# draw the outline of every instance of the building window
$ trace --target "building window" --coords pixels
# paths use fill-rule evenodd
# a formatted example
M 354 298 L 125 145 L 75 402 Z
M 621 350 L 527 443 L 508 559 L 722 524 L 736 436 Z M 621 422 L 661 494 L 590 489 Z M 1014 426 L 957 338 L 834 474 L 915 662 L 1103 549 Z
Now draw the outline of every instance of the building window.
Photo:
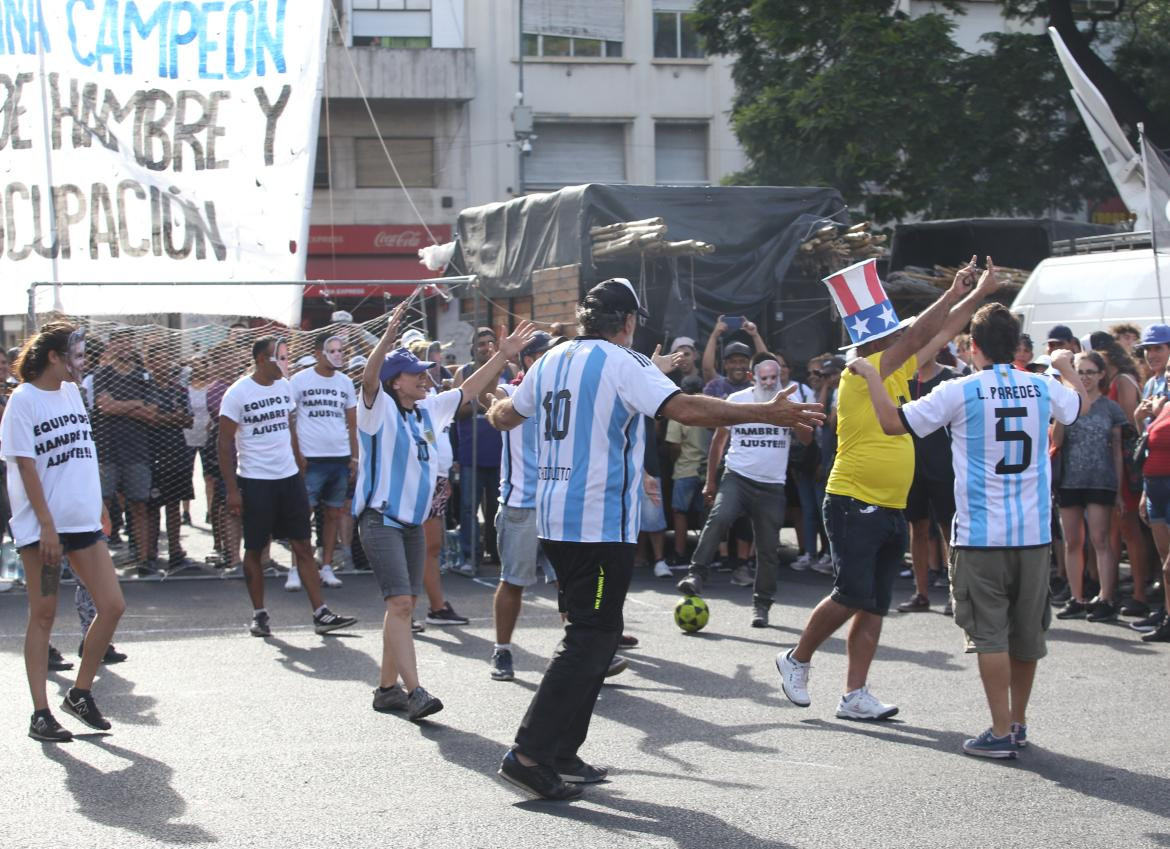
M 351 26 L 353 46 L 371 46 L 391 48 L 425 48 L 431 46 L 432 28 L 431 8 L 433 0 L 352 0 Z
M 419 187 L 428 188 L 435 186 L 434 143 L 433 138 L 385 138 L 386 147 L 406 187 L 411 188 Z M 355 166 L 356 188 L 398 188 L 399 184 L 377 138 L 356 138 L 355 143 Z
M 589 183 L 626 183 L 625 123 L 536 122 L 535 136 L 532 140 L 532 152 L 525 160 L 525 189 L 557 189 L 570 185 Z
M 694 23 L 694 14 L 688 11 L 657 9 L 657 3 L 653 16 L 653 30 L 654 58 L 679 58 L 692 59 L 705 58 L 706 54 L 700 42 Z
M 330 148 L 327 137 L 318 137 L 315 161 L 314 188 L 327 189 L 331 187 L 330 171 L 331 165 L 329 154 Z
M 582 38 L 532 33 L 525 33 L 523 41 L 524 55 L 528 57 L 577 57 L 600 58 L 620 58 L 623 54 L 623 43 L 619 41 L 610 41 L 592 38 Z
M 708 171 L 708 126 L 704 123 L 658 123 L 655 127 L 655 180 L 657 185 L 705 185 L 709 184 Z
M 431 38 L 427 36 L 402 37 L 386 36 L 382 37 L 364 36 L 354 36 L 352 40 L 355 47 L 403 48 L 419 49 L 431 47 Z
M 352 0 L 352 6 L 354 10 L 410 11 L 429 11 L 432 7 L 432 0 Z

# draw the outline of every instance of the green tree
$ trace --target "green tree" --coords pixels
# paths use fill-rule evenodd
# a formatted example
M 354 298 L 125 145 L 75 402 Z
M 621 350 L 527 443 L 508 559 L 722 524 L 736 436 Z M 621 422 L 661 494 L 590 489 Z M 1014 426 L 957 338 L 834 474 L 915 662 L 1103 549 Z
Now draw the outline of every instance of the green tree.
M 696 20 L 710 52 L 734 54 L 737 91 L 732 113 L 733 124 L 751 165 L 734 180 L 759 184 L 823 184 L 838 187 L 851 204 L 865 204 L 866 214 L 882 221 L 918 214 L 935 217 L 1005 214 L 1037 215 L 1112 195 L 1111 184 L 1067 93 L 1069 87 L 1046 35 L 992 33 L 985 36 L 984 49 L 969 55 L 954 43 L 954 14 L 962 14 L 963 3 L 953 0 L 938 3 L 941 11 L 911 18 L 899 13 L 890 0 L 699 0 Z M 1145 38 L 1128 45 L 1132 65 L 1165 48 L 1165 42 Z M 1047 14 L 1052 5 L 1035 3 L 1007 10 L 1019 16 Z

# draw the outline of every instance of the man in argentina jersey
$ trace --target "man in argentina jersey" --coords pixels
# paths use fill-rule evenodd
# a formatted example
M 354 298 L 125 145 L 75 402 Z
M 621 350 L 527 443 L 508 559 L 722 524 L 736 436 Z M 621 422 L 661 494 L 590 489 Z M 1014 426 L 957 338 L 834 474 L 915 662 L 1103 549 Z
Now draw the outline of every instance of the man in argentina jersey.
M 514 679 L 511 639 L 521 609 L 523 590 L 535 583 L 538 562 L 544 561 L 536 526 L 537 456 L 537 426 L 535 418 L 529 418 L 519 428 L 503 433 L 500 474 L 500 507 L 496 514 L 497 543 L 501 560 L 500 580 L 494 596 L 493 607 L 496 641 L 491 659 L 491 678 L 507 682 Z M 549 348 L 552 340 L 548 333 L 538 332 L 520 354 L 522 371 L 529 371 Z M 515 393 L 517 385 L 501 384 L 496 388 L 497 394 L 509 397 Z
M 1050 418 L 1069 426 L 1088 405 L 1072 365 L 1072 353 L 1058 350 L 1052 363 L 1069 385 L 1043 375 L 1013 370 L 1011 362 L 1019 337 L 1019 324 L 1004 305 L 988 304 L 972 319 L 972 350 L 979 372 L 940 385 L 926 396 L 895 409 L 871 364 L 855 360 L 849 368 L 864 377 L 884 432 L 890 435 L 913 434 L 921 438 L 943 427 L 951 428 L 956 509 L 952 533 L 954 552 L 951 587 L 955 623 L 965 631 L 967 651 L 978 653 L 980 673 L 992 716 L 992 726 L 962 746 L 969 755 L 1012 759 L 1027 741 L 1026 711 L 1038 660 L 1046 654 L 1044 632 L 1051 614 L 1048 599 L 1049 550 L 1051 541 L 1048 427 Z
M 602 282 L 588 292 L 577 310 L 581 336 L 546 353 L 527 373 L 512 398 L 497 400 L 489 410 L 489 421 L 500 430 L 513 430 L 528 420 L 535 422 L 537 441 L 537 481 L 535 500 L 539 538 L 558 579 L 558 601 L 567 621 L 565 632 L 498 774 L 524 791 L 549 799 L 571 799 L 581 794 L 576 784 L 603 780 L 607 772 L 583 761 L 577 753 L 586 738 L 594 705 L 622 632 L 622 608 L 632 572 L 639 527 L 646 416 L 675 418 L 685 424 L 719 427 L 754 421 L 806 430 L 823 420 L 818 405 L 792 403 L 783 392 L 769 403 L 733 404 L 704 395 L 685 395 L 645 356 L 630 350 L 638 320 L 647 316 L 629 282 L 619 278 Z

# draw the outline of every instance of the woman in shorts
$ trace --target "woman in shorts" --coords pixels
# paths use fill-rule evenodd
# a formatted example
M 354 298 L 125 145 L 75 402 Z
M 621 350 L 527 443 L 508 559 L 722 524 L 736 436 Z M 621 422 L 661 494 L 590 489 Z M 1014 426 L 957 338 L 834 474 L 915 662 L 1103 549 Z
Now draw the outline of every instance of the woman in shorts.
M 41 741 L 66 742 L 73 736 L 56 721 L 48 706 L 46 682 L 50 635 L 56 611 L 63 553 L 93 599 L 98 613 L 84 642 L 81 662 L 73 688 L 69 688 L 61 708 L 92 728 L 107 731 L 111 726 L 98 709 L 90 691 L 96 671 L 125 607 L 102 529 L 102 502 L 97 458 L 90 422 L 80 391 L 71 378 L 69 355 L 76 328 L 59 321 L 46 326 L 25 345 L 16 366 L 23 383 L 12 393 L 0 427 L 0 442 L 9 471 L 7 485 L 12 512 L 11 527 L 27 578 L 29 616 L 24 649 L 27 676 L 34 707 L 28 736 Z
M 1087 617 L 1089 621 L 1110 621 L 1117 618 L 1118 608 L 1115 598 L 1117 586 L 1117 562 L 1109 546 L 1110 525 L 1115 505 L 1124 512 L 1124 504 L 1117 489 L 1122 476 L 1121 429 L 1126 419 L 1119 405 L 1101 394 L 1108 386 L 1104 359 L 1094 351 L 1077 354 L 1075 361 L 1078 376 L 1088 395 L 1090 408 L 1070 426 L 1054 424 L 1053 443 L 1060 448 L 1062 468 L 1061 482 L 1057 492 L 1064 538 L 1066 571 L 1071 593 L 1069 601 L 1056 616 L 1063 619 Z M 1087 519 L 1090 541 L 1096 554 L 1100 591 L 1096 598 L 1087 601 L 1084 589 L 1084 529 Z
M 497 377 L 509 359 L 515 358 L 531 336 L 532 324 L 522 320 L 512 334 L 502 341 L 496 354 L 464 381 L 462 387 L 427 396 L 433 384 L 427 372 L 433 363 L 421 361 L 404 347 L 391 349 L 409 298 L 394 311 L 383 334 L 364 367 L 357 419 L 359 434 L 359 467 L 353 504 L 362 545 L 385 600 L 382 661 L 379 687 L 374 691 L 373 708 L 379 712 L 405 710 L 413 722 L 443 709 L 443 703 L 420 686 L 411 629 L 411 615 L 423 583 L 426 554 L 425 524 L 431 512 L 438 475 L 438 440 L 453 420 L 464 398 L 477 398 Z
M 1161 562 L 1163 588 L 1170 582 L 1170 401 L 1165 392 L 1151 394 L 1139 404 L 1136 415 L 1139 421 L 1147 422 L 1146 432 L 1148 436 L 1147 455 L 1143 465 L 1144 489 L 1140 512 L 1150 526 Z M 1131 623 L 1131 627 L 1143 634 L 1142 640 L 1149 642 L 1170 642 L 1170 593 L 1164 593 L 1163 604 L 1143 619 Z

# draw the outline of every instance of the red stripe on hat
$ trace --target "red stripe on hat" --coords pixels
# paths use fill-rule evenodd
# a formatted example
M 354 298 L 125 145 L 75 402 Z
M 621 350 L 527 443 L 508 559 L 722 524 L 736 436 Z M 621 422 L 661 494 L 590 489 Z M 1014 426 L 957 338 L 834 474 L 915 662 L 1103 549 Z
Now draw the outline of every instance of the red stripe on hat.
M 888 299 L 884 291 L 876 269 L 876 262 L 870 260 L 863 268 L 865 280 L 866 284 L 875 304 L 879 304 Z
M 837 298 L 839 305 L 846 316 L 856 314 L 860 309 L 859 304 L 856 300 L 844 275 L 839 274 L 828 277 L 828 283 L 832 288 Z

